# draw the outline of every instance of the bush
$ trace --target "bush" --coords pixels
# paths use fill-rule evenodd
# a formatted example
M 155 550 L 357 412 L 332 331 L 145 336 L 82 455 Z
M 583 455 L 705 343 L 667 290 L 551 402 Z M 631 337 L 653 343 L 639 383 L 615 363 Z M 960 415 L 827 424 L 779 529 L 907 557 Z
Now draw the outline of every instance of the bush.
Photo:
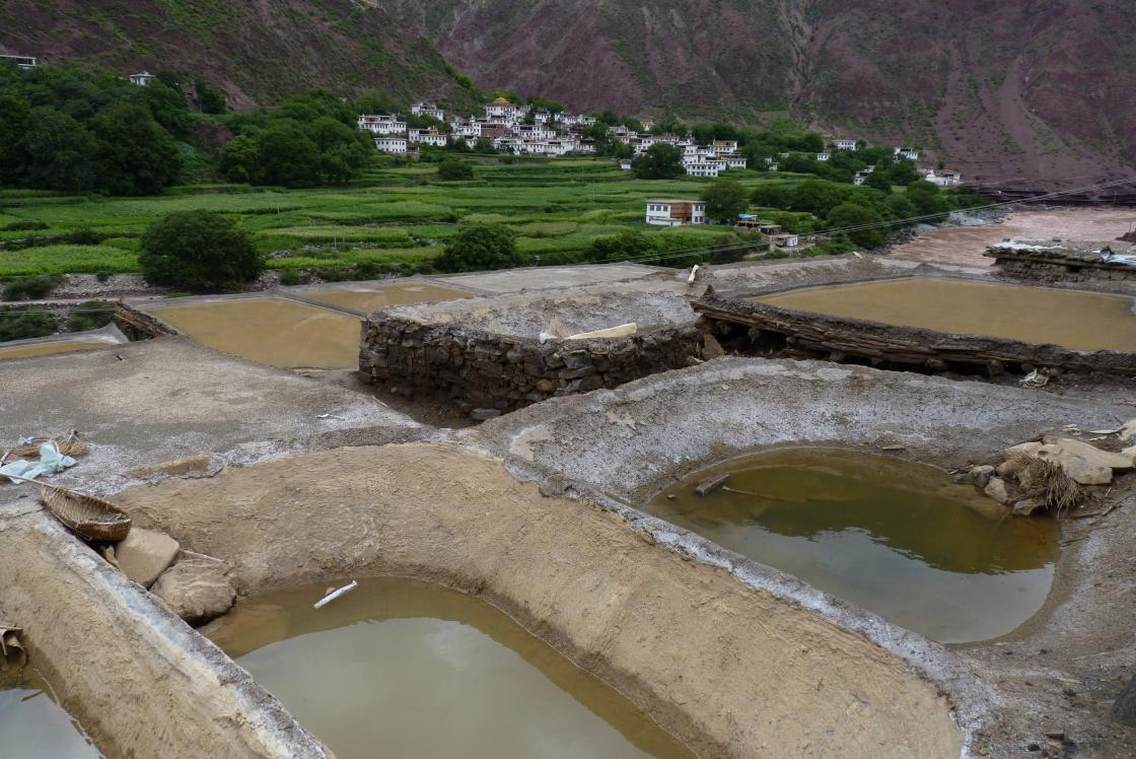
M 881 216 L 872 209 L 851 202 L 847 202 L 836 206 L 829 213 L 826 220 L 829 226 L 836 229 L 843 229 L 859 227 L 864 225 L 879 224 L 882 220 Z M 867 248 L 875 248 L 883 244 L 885 237 L 884 229 L 880 227 L 857 229 L 846 234 L 847 238 L 857 245 Z
M 524 261 L 516 249 L 514 231 L 502 225 L 479 225 L 462 229 L 457 236 L 446 243 L 443 254 L 436 259 L 435 266 L 438 270 L 445 272 L 476 271 L 508 268 L 521 265 Z
M 115 306 L 112 302 L 99 300 L 92 300 L 81 303 L 70 315 L 64 329 L 69 332 L 77 332 L 98 329 L 108 324 L 113 320 L 115 312 Z
M 454 158 L 446 158 L 439 163 L 437 174 L 440 179 L 445 180 L 470 180 L 474 178 L 474 174 L 472 166 L 467 162 Z
M 52 315 L 43 311 L 6 307 L 0 307 L 0 342 L 48 336 L 54 333 L 57 328 L 57 319 Z
M 657 143 L 652 145 L 642 154 L 632 162 L 632 168 L 637 178 L 644 179 L 670 179 L 683 175 L 685 170 L 682 164 L 682 149 L 666 143 Z
M 4 300 L 12 301 L 23 300 L 33 300 L 45 298 L 60 282 L 59 277 L 54 275 L 40 275 L 23 277 L 11 280 L 4 287 L 0 296 Z
M 626 230 L 615 235 L 599 238 L 593 241 L 586 252 L 586 260 L 594 262 L 622 261 L 638 258 L 655 252 L 657 248 L 655 242 L 642 232 L 634 230 Z
M 89 228 L 81 228 L 67 233 L 60 237 L 60 242 L 75 245 L 97 245 L 102 242 L 103 236 L 95 232 Z
M 22 220 L 9 223 L 3 227 L 3 231 L 23 231 L 44 230 L 49 228 L 48 224 L 41 221 L 26 220 Z
M 250 235 L 237 227 L 234 221 L 216 212 L 198 210 L 173 213 L 151 225 L 142 238 L 139 263 L 146 280 L 153 284 L 198 293 L 234 290 L 256 279 L 263 269 L 263 260 L 256 250 Z
M 705 188 L 700 197 L 706 204 L 706 213 L 709 218 L 721 221 L 733 222 L 742 213 L 748 208 L 748 197 L 745 189 L 739 182 L 729 179 L 718 179 Z
M 303 280 L 302 275 L 297 270 L 287 269 L 280 273 L 279 278 L 279 284 L 285 286 L 291 286 L 300 285 Z

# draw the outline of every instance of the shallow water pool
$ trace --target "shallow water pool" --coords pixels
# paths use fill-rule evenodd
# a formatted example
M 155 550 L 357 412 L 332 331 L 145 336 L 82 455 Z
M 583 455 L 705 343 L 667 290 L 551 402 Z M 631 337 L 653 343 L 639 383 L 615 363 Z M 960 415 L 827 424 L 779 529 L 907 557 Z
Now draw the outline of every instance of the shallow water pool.
M 400 579 L 364 580 L 357 589 L 317 610 L 311 606 L 327 589 L 322 586 L 271 594 L 240 602 L 231 613 L 209 627 L 207 634 L 285 704 L 295 717 L 343 759 L 355 757 L 514 757 L 564 759 L 583 757 L 694 757 L 621 695 L 576 666 L 495 609 L 471 597 L 435 585 Z
M 943 470 L 843 449 L 789 448 L 756 454 L 701 471 L 662 491 L 646 506 L 649 512 L 755 560 L 793 575 L 819 588 L 938 641 L 952 643 L 985 640 L 1008 633 L 1039 611 L 1048 594 L 1058 551 L 1058 530 L 1053 519 L 1004 517 L 1005 509 L 970 486 L 954 484 Z M 693 490 L 701 482 L 723 472 L 731 474 L 726 486 L 701 497 Z
M 7 679 L 0 674 L 0 757 L 15 759 L 96 759 L 102 755 L 90 742 L 76 722 L 49 695 L 49 690 L 42 680 L 30 674 L 21 680 Z
M 960 334 L 1009 339 L 1036 344 L 1051 344 L 1077 350 L 1136 351 L 1136 300 L 1126 296 L 972 280 L 918 277 L 807 288 L 762 296 L 757 301 L 789 309 Z

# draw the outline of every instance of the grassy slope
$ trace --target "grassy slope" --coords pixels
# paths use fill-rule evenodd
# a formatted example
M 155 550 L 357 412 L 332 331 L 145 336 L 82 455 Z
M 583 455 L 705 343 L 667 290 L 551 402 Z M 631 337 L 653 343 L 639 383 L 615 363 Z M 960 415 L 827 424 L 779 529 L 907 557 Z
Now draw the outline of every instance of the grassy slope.
M 584 250 L 594 239 L 630 228 L 659 233 L 641 222 L 645 199 L 650 196 L 697 197 L 707 180 L 640 181 L 618 170 L 611 161 L 584 159 L 510 164 L 491 162 L 479 166 L 474 182 L 437 183 L 432 165 L 377 169 L 360 186 L 303 190 L 268 190 L 237 186 L 190 186 L 153 198 L 111 198 L 0 191 L 0 218 L 7 223 L 24 220 L 44 221 L 49 228 L 32 232 L 0 232 L 0 241 L 35 237 L 52 238 L 85 227 L 107 237 L 97 246 L 47 244 L 16 250 L 0 250 L 0 278 L 26 274 L 136 270 L 139 237 L 151 222 L 174 210 L 209 209 L 233 215 L 251 233 L 273 268 L 308 268 L 349 265 L 365 261 L 411 263 L 432 258 L 463 223 L 505 223 L 517 231 L 519 250 L 532 255 Z M 696 245 L 730 231 L 720 227 L 687 228 L 667 234 L 681 236 Z M 766 181 L 793 182 L 797 178 L 783 174 L 775 178 L 749 171 L 734 173 L 748 187 Z

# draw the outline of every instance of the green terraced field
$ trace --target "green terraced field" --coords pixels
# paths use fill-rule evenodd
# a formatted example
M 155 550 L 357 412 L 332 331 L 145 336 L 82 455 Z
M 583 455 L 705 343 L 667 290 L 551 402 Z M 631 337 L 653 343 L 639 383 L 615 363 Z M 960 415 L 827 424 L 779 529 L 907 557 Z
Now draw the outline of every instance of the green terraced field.
M 433 163 L 371 169 L 363 181 L 345 187 L 287 190 L 236 185 L 193 185 L 177 187 L 160 196 L 140 198 L 65 195 L 23 191 L 0 191 L 0 246 L 0 278 L 27 274 L 136 271 L 139 240 L 149 224 L 174 211 L 205 209 L 233 215 L 254 237 L 270 268 L 291 269 L 352 266 L 365 262 L 378 265 L 419 265 L 440 254 L 445 241 L 466 224 L 505 223 L 518 232 L 518 250 L 531 255 L 568 255 L 586 249 L 593 240 L 629 228 L 659 233 L 641 221 L 647 197 L 698 197 L 706 180 L 638 180 L 605 159 L 568 159 L 500 163 L 493 159 L 478 163 L 474 181 L 438 182 Z M 696 246 L 733 232 L 723 227 L 687 228 L 667 232 L 676 240 Z M 751 188 L 763 182 L 795 183 L 801 177 L 742 171 L 730 175 Z M 69 233 L 89 229 L 101 238 L 96 245 L 75 245 L 62 238 Z M 3 227 L 24 222 L 42 222 L 47 229 L 5 231 Z

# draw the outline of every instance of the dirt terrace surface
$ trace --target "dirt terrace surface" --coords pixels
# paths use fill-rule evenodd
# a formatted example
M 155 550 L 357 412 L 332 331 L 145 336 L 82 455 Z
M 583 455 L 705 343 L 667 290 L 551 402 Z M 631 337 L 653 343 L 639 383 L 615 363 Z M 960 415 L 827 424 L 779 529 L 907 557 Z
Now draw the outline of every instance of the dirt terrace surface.
M 391 315 L 426 324 L 455 325 L 507 336 L 534 338 L 549 328 L 551 320 L 558 319 L 570 335 L 635 322 L 641 331 L 654 326 L 694 323 L 696 316 L 684 296 L 688 289 L 687 285 L 674 281 L 647 280 L 638 282 L 605 284 L 573 288 L 540 290 L 501 296 L 397 307 L 389 310 Z
M 98 351 L 0 362 L 0 415 L 5 439 L 0 445 L 11 445 L 19 435 L 62 435 L 73 429 L 92 444 L 90 453 L 80 459 L 80 464 L 52 480 L 62 484 L 81 481 L 85 488 L 109 492 L 131 480 L 127 473 L 139 467 L 195 454 L 228 451 L 231 460 L 285 450 L 298 445 L 325 445 L 350 441 L 386 442 L 382 435 L 414 431 L 419 425 L 367 395 L 226 356 L 179 337 L 166 337 Z M 20 487 L 0 484 L 0 504 L 19 495 Z M 367 427 L 369 438 L 351 438 Z
M 891 257 L 913 261 L 936 262 L 978 267 L 990 267 L 993 262 L 981 255 L 989 245 L 1011 238 L 1107 241 L 1114 240 L 1133 229 L 1136 224 L 1136 209 L 1093 208 L 1079 208 L 1026 209 L 1014 212 L 1001 222 L 977 226 L 944 227 L 921 234 L 914 239 L 895 247 Z
M 1136 543 L 1136 474 L 1118 480 L 1107 502 L 1121 506 L 1104 518 L 1063 521 L 1064 548 L 1047 605 L 1035 618 L 1002 640 L 956 647 L 957 659 L 936 646 L 913 642 L 914 637 L 775 571 L 746 569 L 751 562 L 630 508 L 687 473 L 746 452 L 785 444 L 847 445 L 947 467 L 985 461 L 1002 448 L 1072 422 L 1084 429 L 1111 428 L 1136 414 L 1131 394 L 1095 394 L 1092 401 L 1057 397 L 1048 393 L 818 362 L 718 359 L 699 367 L 653 376 L 618 388 L 549 401 L 488 422 L 463 434 L 510 458 L 510 469 L 553 490 L 597 497 L 662 543 L 673 544 L 699 558 L 731 568 L 741 580 L 767 586 L 821 611 L 937 672 L 952 659 L 995 688 L 991 697 L 948 674 L 941 681 L 953 683 L 962 722 L 975 730 L 966 755 L 1130 757 L 1136 750 L 1136 731 L 1109 720 L 1110 706 L 1133 672 L 1136 629 L 1118 621 L 1136 618 L 1136 572 L 1130 547 Z M 1046 738 L 1047 733 L 1064 733 L 1061 739 Z
M 519 268 L 507 270 L 456 275 L 431 278 L 436 282 L 446 285 L 470 288 L 488 293 L 509 293 L 532 289 L 550 289 L 598 284 L 641 279 L 673 271 L 639 264 L 615 263 L 605 264 Z
M 440 582 L 474 594 L 502 609 L 556 648 L 621 691 L 702 756 L 789 756 L 958 757 L 961 737 L 936 687 L 911 672 L 898 657 L 818 615 L 743 585 L 726 573 L 650 543 L 616 516 L 584 502 L 542 496 L 535 485 L 517 482 L 497 460 L 457 446 L 410 444 L 309 453 L 224 472 L 212 479 L 174 480 L 127 490 L 119 500 L 141 523 L 162 526 L 189 548 L 232 561 L 242 593 L 350 576 L 401 575 Z
M 19 621 L 31 663 L 45 676 L 60 704 L 70 712 L 107 757 L 239 756 L 324 758 L 331 755 L 289 715 L 282 705 L 212 644 L 153 602 L 146 592 L 122 576 L 46 514 L 30 504 L 22 508 L 0 507 L 0 619 Z M 5 754 L 0 735 L 0 754 Z

